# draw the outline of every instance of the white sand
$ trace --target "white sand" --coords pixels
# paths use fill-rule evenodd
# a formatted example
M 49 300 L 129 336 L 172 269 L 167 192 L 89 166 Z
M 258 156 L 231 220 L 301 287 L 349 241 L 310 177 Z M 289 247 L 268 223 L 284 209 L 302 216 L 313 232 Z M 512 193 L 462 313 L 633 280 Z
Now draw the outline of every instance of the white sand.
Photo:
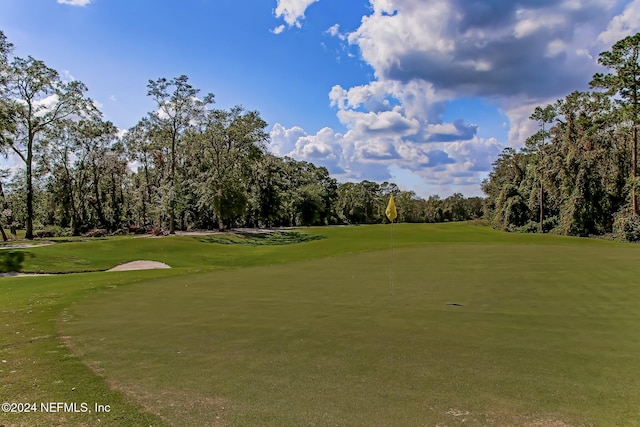
M 114 271 L 128 271 L 135 270 L 158 269 L 167 269 L 172 267 L 162 262 L 143 260 L 138 260 L 119 265 L 107 271 L 111 272 Z M 31 273 L 10 272 L 8 273 L 0 273 L 0 277 L 18 277 L 41 276 L 49 276 L 52 274 L 40 273 L 35 274 Z M 73 274 L 72 272 L 67 274 Z
M 116 271 L 142 270 L 149 269 L 164 269 L 171 268 L 171 266 L 161 262 L 145 260 L 138 260 L 119 265 L 107 271 L 111 272 Z
M 53 274 L 41 273 L 29 273 L 11 272 L 8 272 L 4 273 L 0 273 L 0 277 L 21 277 L 40 276 L 50 276 Z

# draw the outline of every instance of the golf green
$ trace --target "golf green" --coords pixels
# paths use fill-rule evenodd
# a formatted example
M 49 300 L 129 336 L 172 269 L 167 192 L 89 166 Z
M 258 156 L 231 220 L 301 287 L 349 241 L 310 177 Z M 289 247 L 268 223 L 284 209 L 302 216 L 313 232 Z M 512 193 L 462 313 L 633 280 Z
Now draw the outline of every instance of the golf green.
M 170 425 L 381 426 L 456 425 L 633 425 L 640 422 L 640 290 L 638 283 L 640 247 L 592 240 L 506 234 L 467 225 L 400 227 L 392 265 L 386 226 L 328 230 L 326 239 L 257 252 L 255 248 L 244 248 L 255 266 L 149 280 L 94 293 L 70 306 L 57 327 L 81 360 L 114 389 Z M 411 236 L 411 246 L 403 246 L 402 236 Z M 222 251 L 224 245 L 198 243 Z

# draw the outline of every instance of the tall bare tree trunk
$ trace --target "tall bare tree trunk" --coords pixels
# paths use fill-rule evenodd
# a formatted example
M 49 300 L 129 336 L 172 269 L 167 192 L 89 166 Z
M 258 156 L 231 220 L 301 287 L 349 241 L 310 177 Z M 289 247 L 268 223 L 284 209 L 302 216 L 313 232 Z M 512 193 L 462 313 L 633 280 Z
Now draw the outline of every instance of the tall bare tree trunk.
M 220 231 L 224 231 L 224 223 L 222 215 L 222 190 L 223 189 L 219 188 L 216 192 L 218 200 L 216 203 L 218 204 L 218 227 Z
M 176 195 L 175 188 L 176 190 L 175 179 L 175 165 L 176 161 L 175 157 L 176 145 L 176 133 L 174 132 L 172 141 L 171 156 L 171 180 L 172 196 L 170 202 L 170 208 L 169 231 L 170 234 L 175 234 L 175 213 Z
M 544 200 L 543 202 L 544 194 L 544 190 L 542 181 L 541 180 L 540 187 L 540 199 L 539 203 L 540 207 L 539 229 L 540 233 L 544 232 L 543 228 L 544 214 Z
M 9 206 L 6 200 L 5 195 L 3 189 L 2 183 L 0 181 L 0 196 L 2 199 L 2 207 L 5 211 L 9 211 Z M 13 216 L 11 213 L 7 219 L 9 223 L 11 234 L 15 235 L 15 227 L 13 224 Z M 4 228 L 1 223 L 0 226 L 0 230 L 2 234 L 3 241 L 8 241 L 8 238 L 5 232 Z
M 633 184 L 632 189 L 632 199 L 633 211 L 634 215 L 638 215 L 638 207 L 636 191 L 636 183 L 637 161 L 637 148 L 638 138 L 637 129 L 638 125 L 634 123 L 632 131 L 632 180 Z
M 0 231 L 2 235 L 3 241 L 8 241 L 8 236 L 7 236 L 3 226 L 0 223 Z
M 30 131 L 28 145 L 29 143 L 26 161 L 26 176 L 27 180 L 26 185 L 26 208 L 27 212 L 26 223 L 26 231 L 25 238 L 31 240 L 34 238 L 33 229 L 33 194 L 32 171 L 32 151 L 33 137 Z
M 634 82 L 632 87 L 633 91 L 632 99 L 634 116 L 633 118 L 632 137 L 632 180 L 633 184 L 632 189 L 632 200 L 633 214 L 638 215 L 638 209 L 636 189 L 637 161 L 637 150 L 638 136 L 637 131 L 640 117 L 638 117 L 639 109 L 638 90 L 636 77 L 634 75 Z M 634 57 L 637 62 L 638 56 L 637 45 L 634 51 Z

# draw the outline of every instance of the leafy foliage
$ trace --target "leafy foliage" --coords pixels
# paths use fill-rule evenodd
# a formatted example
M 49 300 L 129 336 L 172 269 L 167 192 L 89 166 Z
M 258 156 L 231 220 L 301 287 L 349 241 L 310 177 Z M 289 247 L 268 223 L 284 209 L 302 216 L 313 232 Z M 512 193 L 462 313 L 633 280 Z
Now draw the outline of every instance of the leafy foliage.
M 0 72 L 3 76 L 2 87 L 0 92 L 2 124 L 0 128 L 0 139 L 5 149 L 18 156 L 25 165 L 26 186 L 25 190 L 26 208 L 26 238 L 33 239 L 34 203 L 34 177 L 39 171 L 33 169 L 38 161 L 42 162 L 47 147 L 50 141 L 46 136 L 54 128 L 65 122 L 97 113 L 92 101 L 85 97 L 86 86 L 79 81 L 63 82 L 57 71 L 47 66 L 41 61 L 30 57 L 26 59 L 16 57 L 2 66 Z M 5 36 L 1 35 L 0 42 L 3 52 L 7 50 Z M 4 64 L 7 54 L 2 53 Z
M 611 74 L 595 74 L 592 87 L 604 88 L 607 92 L 574 92 L 550 106 L 536 108 L 531 118 L 541 124 L 541 130 L 526 141 L 525 147 L 518 151 L 507 147 L 493 166 L 493 170 L 483 184 L 483 189 L 488 197 L 486 204 L 487 216 L 493 226 L 506 230 L 534 231 L 533 222 L 539 222 L 538 231 L 583 236 L 611 233 L 614 225 L 614 213 L 628 208 L 637 213 L 636 193 L 636 165 L 638 114 L 638 93 L 640 81 L 640 65 L 638 61 L 640 45 L 640 33 L 615 43 L 612 52 L 602 52 L 599 62 L 612 70 Z M 621 228 L 626 229 L 634 220 L 621 219 Z M 633 238 L 633 233 L 620 231 L 618 235 Z
M 633 212 L 622 211 L 616 215 L 613 225 L 613 235 L 615 239 L 624 241 L 635 242 L 640 242 L 640 216 L 632 213 Z
M 273 245 L 288 245 L 323 239 L 325 236 L 315 235 L 289 231 L 290 232 L 281 231 L 279 232 L 255 233 L 245 233 L 230 235 L 217 235 L 201 236 L 196 239 L 204 243 L 213 243 L 227 245 L 241 245 L 250 246 Z
M 328 169 L 308 162 L 274 156 L 266 151 L 267 125 L 258 112 L 235 106 L 231 108 L 212 108 L 214 94 L 200 95 L 200 89 L 193 87 L 186 75 L 148 81 L 147 94 L 155 105 L 151 111 L 123 135 L 113 124 L 103 119 L 94 102 L 85 96 L 87 88 L 80 82 L 63 82 L 56 70 L 33 58 L 13 58 L 11 45 L 0 31 L 0 142 L 5 154 L 14 153 L 24 162 L 24 170 L 0 184 L 1 226 L 26 227 L 28 239 L 34 237 L 33 230 L 51 226 L 60 227 L 65 233 L 80 236 L 94 229 L 104 229 L 108 232 L 133 228 L 152 228 L 160 232 L 193 229 L 225 229 L 235 227 L 271 227 L 385 223 L 384 209 L 392 193 L 397 201 L 399 222 L 441 222 L 482 218 L 482 200 L 455 194 L 444 199 L 434 196 L 425 201 L 411 191 L 403 191 L 391 182 L 378 183 L 365 180 L 358 183 L 340 183 L 331 177 Z

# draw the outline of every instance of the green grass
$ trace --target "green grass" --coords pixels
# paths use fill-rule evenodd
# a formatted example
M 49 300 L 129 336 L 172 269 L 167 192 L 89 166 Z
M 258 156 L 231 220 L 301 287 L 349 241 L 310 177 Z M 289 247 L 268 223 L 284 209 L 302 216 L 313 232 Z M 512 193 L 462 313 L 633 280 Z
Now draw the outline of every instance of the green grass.
M 100 419 L 103 425 L 162 425 L 161 420 L 148 412 L 139 404 L 121 393 L 111 390 L 105 380 L 93 374 L 73 353 L 67 346 L 67 340 L 59 333 L 58 322 L 64 322 L 66 310 L 81 298 L 112 287 L 165 276 L 180 272 L 170 270 L 141 272 L 80 274 L 68 276 L 0 278 L 0 401 L 25 403 L 60 402 L 112 403 L 113 413 L 97 416 L 93 414 L 45 413 L 40 412 L 17 414 L 0 413 L 0 425 L 11 426 L 58 425 L 96 425 Z
M 0 360 L 0 395 L 7 401 L 71 401 L 110 404 L 114 411 L 100 416 L 102 425 L 404 425 L 637 425 L 640 421 L 640 317 L 640 289 L 637 285 L 639 247 L 596 240 L 500 233 L 487 228 L 459 224 L 395 226 L 394 295 L 389 295 L 389 226 L 310 229 L 308 233 L 325 239 L 287 245 L 226 245 L 199 242 L 197 238 L 125 239 L 63 244 L 33 249 L 24 267 L 53 271 L 73 271 L 77 265 L 63 262 L 66 255 L 90 268 L 103 269 L 131 259 L 149 259 L 166 262 L 176 268 L 169 270 L 0 279 Z M 44 414 L 0 415 L 3 425 L 95 425 L 98 414 Z
M 98 240 L 70 241 L 47 246 L 23 249 L 28 254 L 23 267 L 23 272 L 47 272 L 54 273 L 104 271 L 124 262 L 142 259 L 164 262 L 174 267 L 192 267 L 198 269 L 240 267 L 306 260 L 316 258 L 390 249 L 390 226 L 361 226 L 356 227 L 332 227 L 307 229 L 310 241 L 298 244 L 274 245 L 213 245 L 202 240 L 202 236 L 174 236 L 162 238 L 111 237 Z M 613 244 L 604 241 L 552 236 L 500 233 L 486 227 L 473 226 L 461 223 L 448 224 L 410 225 L 395 225 L 395 243 L 397 247 L 431 244 L 452 244 L 457 243 L 480 244 L 485 243 L 498 244 L 502 243 L 560 245 L 584 245 Z M 245 238 L 230 236 L 229 240 Z
M 16 239 L 19 240 L 24 240 L 25 234 L 25 230 L 19 229 L 17 231 Z M 4 229 L 6 235 L 11 239 L 15 238 L 14 237 L 12 234 L 11 236 L 10 229 Z M 10 240 L 8 243 L 9 243 L 12 241 Z M 4 243 L 5 242 L 0 242 L 0 243 Z

